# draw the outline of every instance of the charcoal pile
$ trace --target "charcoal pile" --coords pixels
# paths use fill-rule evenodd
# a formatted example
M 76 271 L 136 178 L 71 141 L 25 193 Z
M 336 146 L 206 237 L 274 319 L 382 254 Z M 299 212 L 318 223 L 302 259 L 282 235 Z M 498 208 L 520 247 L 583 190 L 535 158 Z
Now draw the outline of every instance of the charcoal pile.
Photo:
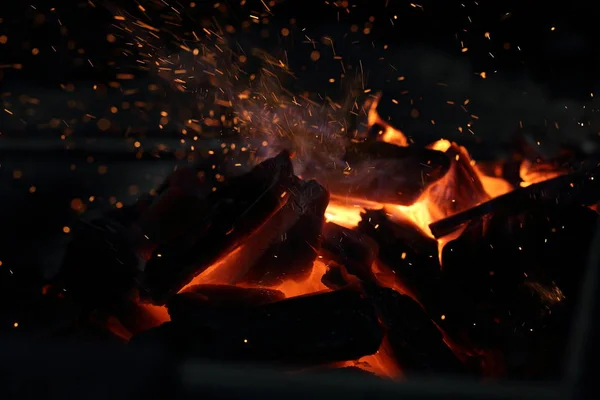
M 201 165 L 176 170 L 154 194 L 140 197 L 137 202 L 92 219 L 82 218 L 68 247 L 60 275 L 40 293 L 6 287 L 1 296 L 26 299 L 21 310 L 6 317 L 29 325 L 20 334 L 43 339 L 100 340 L 138 348 L 161 348 L 177 359 L 198 358 L 221 362 L 274 364 L 287 371 L 306 370 L 368 373 L 390 378 L 426 374 L 463 375 L 547 379 L 559 376 L 570 324 L 575 308 L 590 241 L 596 228 L 597 212 L 591 209 L 600 199 L 598 168 L 589 163 L 568 174 L 561 170 L 554 177 L 493 197 L 465 149 L 451 142 L 444 151 L 374 141 L 350 145 L 345 156 L 352 168 L 343 178 L 320 171 L 312 181 L 296 176 L 290 155 L 286 150 L 240 175 L 230 174 L 217 181 L 207 180 Z M 332 216 L 328 209 L 333 206 L 346 212 Z M 23 314 L 41 322 L 32 324 Z

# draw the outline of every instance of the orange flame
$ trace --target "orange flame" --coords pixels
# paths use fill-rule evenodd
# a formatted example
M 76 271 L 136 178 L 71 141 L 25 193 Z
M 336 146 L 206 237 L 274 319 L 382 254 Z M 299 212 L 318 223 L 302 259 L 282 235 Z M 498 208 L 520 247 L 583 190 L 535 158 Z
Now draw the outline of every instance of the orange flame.
M 372 101 L 368 114 L 368 127 L 372 129 L 375 125 L 381 127 L 381 129 L 378 133 L 378 140 L 390 143 L 401 147 L 405 147 L 409 146 L 407 138 L 402 131 L 394 128 L 389 124 L 383 120 L 376 110 L 382 95 L 378 94 Z
M 519 174 L 522 181 L 520 184 L 521 187 L 525 187 L 551 179 L 568 173 L 568 171 L 557 167 L 551 163 L 535 163 L 526 159 L 520 164 Z

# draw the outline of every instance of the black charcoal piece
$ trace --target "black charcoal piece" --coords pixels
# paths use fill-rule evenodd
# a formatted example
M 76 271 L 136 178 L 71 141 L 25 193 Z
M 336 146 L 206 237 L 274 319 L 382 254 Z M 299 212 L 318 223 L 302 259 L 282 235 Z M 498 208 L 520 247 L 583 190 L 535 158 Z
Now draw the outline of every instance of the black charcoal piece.
M 284 206 L 254 233 L 240 248 L 235 259 L 236 278 L 230 279 L 232 283 L 240 282 L 272 286 L 280 284 L 289 279 L 300 281 L 306 279 L 311 272 L 318 252 L 321 246 L 321 233 L 324 222 L 324 216 L 329 200 L 329 193 L 316 181 L 301 182 L 292 188 L 286 194 L 289 198 Z
M 332 261 L 344 266 L 349 273 L 356 276 L 360 279 L 373 281 L 375 279 L 372 272 L 371 267 L 378 255 L 379 249 L 378 244 L 370 237 L 358 231 L 346 228 L 336 224 L 329 222 L 324 225 L 323 231 L 322 252 L 323 259 L 327 261 Z
M 409 374 L 464 374 L 466 369 L 444 342 L 442 335 L 429 316 L 418 303 L 406 295 L 402 295 L 392 289 L 370 285 L 366 285 L 366 292 L 373 301 L 381 321 L 386 329 L 386 337 L 395 359 L 404 373 Z
M 404 219 L 390 219 L 383 210 L 369 210 L 364 213 L 358 227 L 358 231 L 372 238 L 379 246 L 379 260 L 392 271 L 400 282 L 419 297 L 437 296 L 435 288 L 439 282 L 440 268 L 437 241 L 429 237 L 424 233 L 411 221 Z
M 209 266 L 235 248 L 286 204 L 288 196 L 281 196 L 299 181 L 293 174 L 293 168 L 287 151 L 258 165 L 249 173 L 232 179 L 224 186 L 206 198 L 207 207 L 196 211 L 202 215 L 201 222 L 197 223 L 191 231 L 185 232 L 176 240 L 153 248 L 152 254 L 146 263 L 143 275 L 139 280 L 142 285 L 142 295 L 148 297 L 156 304 L 161 304 Z
M 242 309 L 249 308 L 278 301 L 285 299 L 285 295 L 278 290 L 262 288 L 244 288 L 235 286 L 223 285 L 203 284 L 188 287 L 183 292 L 176 295 L 168 302 L 168 311 L 172 320 L 182 320 L 201 313 L 224 309 Z
M 254 307 L 185 314 L 179 319 L 144 333 L 132 341 L 139 343 L 154 343 L 158 346 L 166 346 L 187 355 L 216 360 L 267 362 L 304 365 L 353 360 L 377 352 L 382 339 L 382 333 L 377 316 L 371 302 L 356 291 L 342 290 L 333 292 L 302 296 Z

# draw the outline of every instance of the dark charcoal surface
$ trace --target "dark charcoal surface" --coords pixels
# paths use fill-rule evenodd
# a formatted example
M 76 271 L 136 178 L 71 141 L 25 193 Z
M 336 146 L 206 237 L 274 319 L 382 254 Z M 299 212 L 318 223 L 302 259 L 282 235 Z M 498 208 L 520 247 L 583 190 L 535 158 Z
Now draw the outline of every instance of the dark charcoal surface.
M 172 320 L 183 320 L 193 318 L 203 318 L 203 315 L 211 315 L 208 313 L 215 313 L 246 309 L 278 301 L 285 299 L 285 295 L 281 292 L 273 289 L 251 288 L 243 288 L 234 286 L 222 285 L 195 285 L 188 288 L 183 292 L 176 295 L 168 302 L 168 310 Z
M 303 296 L 255 307 L 207 313 L 186 313 L 173 321 L 134 337 L 131 344 L 168 346 L 173 350 L 185 354 L 217 360 L 260 361 L 279 362 L 291 364 L 313 364 L 356 359 L 376 352 L 382 340 L 382 332 L 373 306 L 356 291 L 342 290 L 333 292 Z
M 402 295 L 392 289 L 367 285 L 366 291 L 374 303 L 381 321 L 387 329 L 386 337 L 395 358 L 402 370 L 408 374 L 430 374 L 434 373 L 455 374 L 465 373 L 465 368 L 443 341 L 442 335 L 429 316 L 418 303 L 406 295 Z

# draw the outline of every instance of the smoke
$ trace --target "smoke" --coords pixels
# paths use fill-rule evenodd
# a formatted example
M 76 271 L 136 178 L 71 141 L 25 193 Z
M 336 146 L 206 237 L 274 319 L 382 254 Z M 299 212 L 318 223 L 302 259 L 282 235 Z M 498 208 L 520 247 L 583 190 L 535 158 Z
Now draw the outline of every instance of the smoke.
M 343 150 L 356 131 L 366 131 L 365 101 L 379 91 L 385 92 L 378 111 L 391 125 L 400 129 L 413 141 L 424 145 L 443 137 L 460 142 L 480 141 L 492 147 L 508 142 L 519 127 L 537 126 L 546 132 L 548 141 L 573 143 L 584 147 L 589 134 L 598 130 L 600 123 L 591 112 L 593 105 L 568 99 L 554 99 L 543 85 L 525 76 L 511 76 L 497 70 L 475 70 L 464 53 L 453 55 L 422 46 L 384 48 L 383 44 L 357 39 L 341 27 L 314 26 L 307 30 L 291 27 L 289 36 L 266 43 L 261 37 L 262 27 L 231 33 L 217 24 L 193 24 L 194 31 L 174 33 L 170 24 L 159 33 L 140 24 L 132 13 L 109 7 L 110 13 L 125 18 L 113 21 L 112 33 L 122 56 L 112 68 L 117 73 L 138 69 L 134 80 L 117 82 L 122 86 L 108 89 L 103 96 L 92 90 L 93 82 L 79 82 L 72 93 L 59 89 L 54 92 L 31 88 L 32 96 L 42 100 L 36 104 L 21 104 L 16 98 L 4 99 L 4 107 L 15 113 L 15 124 L 43 125 L 58 120 L 61 128 L 69 126 L 78 134 L 93 135 L 99 118 L 110 119 L 114 131 L 174 133 L 172 139 L 190 141 L 190 136 L 231 140 L 233 136 L 266 157 L 286 148 L 296 152 L 295 164 L 300 174 L 311 164 L 342 165 Z M 157 4 L 161 13 L 177 14 Z M 150 24 L 160 28 L 161 20 L 153 19 Z M 121 109 L 124 103 L 131 104 L 130 111 Z M 113 116 L 109 110 L 114 106 L 120 110 Z M 188 137 L 178 137 L 186 129 Z M 153 85 L 159 90 L 148 90 Z

